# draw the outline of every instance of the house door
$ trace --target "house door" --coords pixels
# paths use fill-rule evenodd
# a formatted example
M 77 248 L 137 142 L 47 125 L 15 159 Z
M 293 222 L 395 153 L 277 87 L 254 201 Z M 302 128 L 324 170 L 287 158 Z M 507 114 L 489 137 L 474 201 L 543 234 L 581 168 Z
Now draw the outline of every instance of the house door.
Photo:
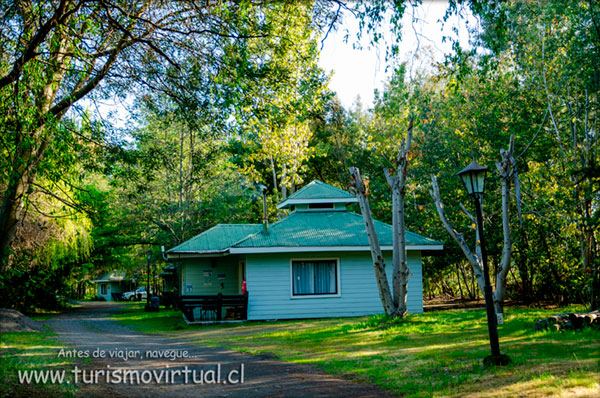
M 239 261 L 238 280 L 238 290 L 239 294 L 242 294 L 242 286 L 243 284 L 246 280 L 246 264 L 245 260 L 241 260 Z

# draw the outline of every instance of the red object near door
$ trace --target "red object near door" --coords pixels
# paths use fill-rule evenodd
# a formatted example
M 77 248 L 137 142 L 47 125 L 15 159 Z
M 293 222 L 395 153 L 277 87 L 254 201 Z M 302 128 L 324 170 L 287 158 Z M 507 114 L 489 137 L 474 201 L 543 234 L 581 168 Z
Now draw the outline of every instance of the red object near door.
M 243 280 L 242 283 L 242 294 L 245 294 L 247 290 L 247 285 L 245 280 Z

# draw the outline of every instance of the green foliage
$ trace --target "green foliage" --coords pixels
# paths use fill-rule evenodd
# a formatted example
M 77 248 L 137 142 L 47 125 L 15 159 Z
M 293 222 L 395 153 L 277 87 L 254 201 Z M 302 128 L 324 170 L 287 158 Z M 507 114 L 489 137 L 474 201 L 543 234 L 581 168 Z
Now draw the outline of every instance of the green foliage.
M 309 3 L 297 3 L 294 14 L 283 4 L 273 6 L 266 15 L 271 24 L 273 36 L 267 40 L 249 40 L 242 50 L 247 54 L 255 54 L 246 64 L 253 72 L 232 82 L 238 90 L 238 103 L 235 108 L 237 140 L 247 149 L 248 155 L 243 161 L 243 172 L 256 183 L 269 183 L 273 188 L 274 194 L 281 199 L 287 196 L 287 192 L 303 182 L 303 176 L 307 170 L 306 164 L 314 154 L 314 148 L 309 145 L 314 132 L 313 122 L 322 111 L 323 104 L 330 94 L 326 91 L 326 77 L 317 65 L 318 55 L 316 35 L 311 20 L 313 10 Z
M 598 276 L 598 134 L 598 33 L 593 22 L 600 20 L 598 5 L 586 1 L 480 2 L 458 0 L 449 2 L 448 17 L 468 6 L 482 23 L 472 49 L 462 49 L 455 43 L 453 56 L 431 71 L 408 80 L 403 65 L 396 63 L 403 13 L 418 2 L 379 1 L 294 3 L 219 3 L 206 10 L 212 18 L 198 20 L 192 12 L 184 24 L 168 12 L 154 34 L 134 15 L 144 9 L 132 4 L 130 18 L 115 10 L 115 26 L 105 23 L 106 6 L 84 3 L 46 36 L 41 50 L 25 63 L 17 78 L 0 87 L 0 197 L 7 208 L 15 207 L 18 227 L 10 252 L 14 270 L 2 276 L 2 287 L 23 309 L 37 306 L 29 288 L 11 288 L 29 273 L 43 296 L 85 293 L 86 279 L 118 267 L 134 271 L 146 265 L 145 254 L 150 247 L 154 263 L 160 263 L 159 246 L 171 247 L 218 223 L 260 222 L 263 202 L 254 185 L 259 182 L 269 186 L 268 209 L 270 218 L 283 215 L 276 211 L 276 202 L 305 182 L 316 178 L 345 189 L 350 166 L 357 166 L 370 180 L 370 202 L 376 219 L 391 221 L 391 202 L 383 171 L 395 157 L 410 117 L 415 118 L 406 201 L 407 229 L 446 242 L 442 256 L 424 258 L 425 294 L 475 297 L 472 274 L 460 250 L 443 229 L 428 192 L 431 173 L 437 175 L 449 219 L 471 244 L 475 239 L 471 219 L 460 210 L 461 201 L 469 211 L 470 202 L 454 174 L 474 158 L 490 168 L 484 205 L 487 243 L 493 269 L 500 260 L 502 241 L 499 180 L 494 171 L 500 148 L 507 148 L 509 136 L 515 133 L 521 195 L 512 197 L 513 267 L 508 283 L 508 298 L 528 301 L 545 300 L 562 303 L 583 302 Z M 383 21 L 392 21 L 387 61 L 396 69 L 370 109 L 344 109 L 327 87 L 327 76 L 318 68 L 319 36 L 340 24 L 338 11 L 357 16 L 362 35 L 369 35 L 372 43 L 388 40 Z M 35 24 L 50 17 L 54 9 L 48 4 L 21 5 L 10 2 L 2 6 L 0 79 L 6 78 L 36 28 Z M 136 117 L 123 133 L 91 117 L 89 112 L 71 104 L 58 113 L 48 111 L 96 74 L 101 81 L 88 92 L 96 99 L 131 95 Z M 131 28 L 142 34 L 117 56 L 120 73 L 111 64 L 103 76 L 92 61 L 113 48 L 119 35 Z M 186 30 L 191 26 L 208 28 L 201 38 Z M 72 51 L 61 65 L 58 48 Z M 66 37 L 64 28 L 82 34 Z M 88 40 L 101 48 L 81 47 Z M 79 70 L 86 64 L 95 70 Z
M 70 293 L 68 282 L 71 270 L 70 265 L 66 264 L 50 267 L 38 263 L 33 255 L 18 257 L 22 262 L 14 264 L 11 268 L 0 274 L 0 295 L 3 299 L 2 307 L 11 308 L 24 312 L 32 312 L 39 308 L 44 309 L 60 309 L 66 307 L 66 298 Z
M 531 161 L 522 167 L 531 188 L 526 194 L 531 208 L 535 210 L 538 224 L 546 224 L 548 212 L 552 221 L 540 229 L 539 233 L 524 230 L 519 233 L 520 267 L 521 274 L 528 282 L 536 276 L 526 274 L 528 259 L 524 256 L 533 247 L 545 246 L 555 252 L 554 245 L 541 242 L 546 237 L 536 238 L 542 234 L 553 235 L 558 229 L 561 238 L 555 244 L 562 247 L 557 258 L 550 252 L 547 261 L 570 264 L 576 272 L 567 276 L 576 283 L 568 289 L 559 286 L 558 291 L 585 291 L 592 308 L 600 304 L 600 291 L 597 284 L 600 271 L 597 267 L 598 239 L 598 192 L 594 187 L 594 176 L 582 170 L 593 170 L 598 163 L 598 107 L 600 46 L 597 22 L 600 18 L 600 8 L 597 3 L 584 1 L 541 1 L 527 2 L 514 0 L 505 2 L 468 2 L 475 14 L 482 20 L 483 29 L 476 42 L 487 53 L 477 61 L 481 70 L 497 70 L 503 67 L 516 77 L 520 91 L 528 98 L 532 113 L 543 117 L 540 127 L 530 141 L 527 156 Z M 561 265 L 550 265 L 548 271 L 556 276 L 552 283 L 562 285 L 558 278 L 563 271 Z M 579 262 L 570 261 L 578 256 Z M 528 109 L 524 105 L 519 110 Z

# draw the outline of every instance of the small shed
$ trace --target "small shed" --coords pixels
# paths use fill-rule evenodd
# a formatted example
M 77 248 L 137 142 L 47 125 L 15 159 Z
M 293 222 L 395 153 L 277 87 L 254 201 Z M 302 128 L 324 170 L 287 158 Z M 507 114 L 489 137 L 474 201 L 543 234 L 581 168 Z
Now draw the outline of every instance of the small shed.
M 91 282 L 96 284 L 96 288 L 97 296 L 103 298 L 107 301 L 119 301 L 122 293 L 135 289 L 135 284 L 136 278 L 128 277 L 126 271 L 112 271 L 101 275 L 96 279 L 92 280 Z

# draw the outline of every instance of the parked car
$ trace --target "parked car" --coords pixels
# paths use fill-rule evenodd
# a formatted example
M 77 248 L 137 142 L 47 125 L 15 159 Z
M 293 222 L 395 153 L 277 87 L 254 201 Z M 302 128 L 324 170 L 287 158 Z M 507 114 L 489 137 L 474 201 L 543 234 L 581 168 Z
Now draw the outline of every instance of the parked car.
M 144 300 L 147 298 L 146 289 L 145 287 L 140 287 L 135 290 L 136 291 L 131 291 L 123 293 L 121 297 L 123 301 L 129 301 Z

